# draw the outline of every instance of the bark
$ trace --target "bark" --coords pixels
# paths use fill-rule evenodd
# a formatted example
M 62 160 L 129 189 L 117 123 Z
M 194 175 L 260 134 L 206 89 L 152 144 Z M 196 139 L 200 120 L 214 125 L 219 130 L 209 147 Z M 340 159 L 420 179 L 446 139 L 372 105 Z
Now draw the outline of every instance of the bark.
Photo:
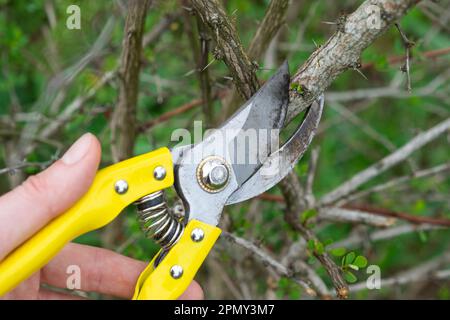
M 241 96 L 246 99 L 250 98 L 254 92 L 256 92 L 259 86 L 256 74 L 256 66 L 250 60 L 244 50 L 235 28 L 231 21 L 227 16 L 222 6 L 218 0 L 191 0 L 194 8 L 203 22 L 210 28 L 212 36 L 216 44 L 214 51 L 214 55 L 217 60 L 223 60 L 228 67 L 233 79 L 236 89 Z
M 288 112 L 288 121 L 292 120 L 296 115 L 304 110 L 345 70 L 362 68 L 360 58 L 362 51 L 366 48 L 388 29 L 412 7 L 421 0 L 367 0 L 351 14 L 341 16 L 337 22 L 337 29 L 333 36 L 323 45 L 318 48 L 293 76 L 290 95 L 290 102 Z
M 121 58 L 121 66 L 118 74 L 119 80 L 119 95 L 117 104 L 114 109 L 111 124 L 111 141 L 112 153 L 114 161 L 120 161 L 132 156 L 135 139 L 136 116 L 136 112 L 139 84 L 139 74 L 141 63 L 141 58 L 142 42 L 145 19 L 149 2 L 148 0 L 132 0 L 128 2 L 128 11 L 126 19 L 124 34 L 123 46 Z
M 128 3 L 128 10 L 125 24 L 123 44 L 120 67 L 118 71 L 119 87 L 119 92 L 118 101 L 113 111 L 111 122 L 111 148 L 113 161 L 117 162 L 128 158 L 132 156 L 136 135 L 136 114 L 139 84 L 139 75 L 141 64 L 142 41 L 146 15 L 149 3 L 149 0 L 130 0 Z M 103 234 L 102 239 L 105 247 L 114 247 L 115 243 L 119 240 L 122 230 L 123 218 L 120 217 L 109 225 Z

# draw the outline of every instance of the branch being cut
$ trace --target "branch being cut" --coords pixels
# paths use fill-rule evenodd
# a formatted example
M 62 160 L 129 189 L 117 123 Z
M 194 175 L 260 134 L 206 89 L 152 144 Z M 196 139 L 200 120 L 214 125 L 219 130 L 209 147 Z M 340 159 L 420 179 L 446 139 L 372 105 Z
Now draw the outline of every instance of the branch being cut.
M 361 65 L 360 58 L 362 51 L 372 43 L 400 18 L 405 15 L 408 10 L 421 0 L 367 0 L 351 14 L 340 18 L 337 24 L 337 29 L 333 36 L 323 45 L 318 48 L 298 70 L 292 79 L 288 117 L 288 121 L 292 120 L 297 114 L 304 110 L 343 72 L 350 69 L 359 69 Z

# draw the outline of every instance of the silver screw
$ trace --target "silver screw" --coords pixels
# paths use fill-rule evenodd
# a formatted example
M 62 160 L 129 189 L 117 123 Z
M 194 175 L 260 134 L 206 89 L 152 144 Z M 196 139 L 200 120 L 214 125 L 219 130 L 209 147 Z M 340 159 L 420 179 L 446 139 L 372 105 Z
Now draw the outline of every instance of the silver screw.
M 179 265 L 173 265 L 170 270 L 170 275 L 173 277 L 171 278 L 177 279 L 181 278 L 181 277 L 183 274 L 183 268 Z
M 228 171 L 225 165 L 219 164 L 215 166 L 214 166 L 209 173 L 209 178 L 211 185 L 219 187 L 224 185 L 227 181 L 228 177 Z
M 166 176 L 166 170 L 163 166 L 159 166 L 154 169 L 153 175 L 156 180 L 163 180 Z
M 203 230 L 199 228 L 195 228 L 191 233 L 191 239 L 195 242 L 199 242 L 203 240 L 204 236 L 204 232 Z
M 217 156 L 210 156 L 202 160 L 197 169 L 197 179 L 200 185 L 205 191 L 213 193 L 218 192 L 225 188 L 228 182 L 229 178 L 229 174 L 230 170 L 225 160 Z
M 124 194 L 126 193 L 128 189 L 128 185 L 127 181 L 123 180 L 117 180 L 114 186 L 116 193 L 120 194 Z

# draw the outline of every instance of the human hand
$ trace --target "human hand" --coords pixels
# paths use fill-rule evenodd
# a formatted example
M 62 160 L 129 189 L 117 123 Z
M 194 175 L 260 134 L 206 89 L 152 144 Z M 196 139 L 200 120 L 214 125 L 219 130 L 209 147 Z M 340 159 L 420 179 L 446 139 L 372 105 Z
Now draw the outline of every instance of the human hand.
M 20 186 L 0 197 L 0 261 L 24 241 L 47 224 L 51 220 L 71 207 L 87 191 L 95 176 L 101 156 L 100 142 L 91 134 L 85 134 L 57 161 L 44 171 L 36 175 L 30 177 Z M 65 288 L 68 276 L 67 268 L 72 265 L 78 266 L 81 271 L 81 290 L 87 292 L 96 292 L 116 297 L 128 299 L 132 297 L 138 276 L 145 267 L 146 263 L 126 257 L 112 251 L 78 244 L 70 243 L 64 247 L 58 255 L 45 266 L 13 290 L 2 297 L 4 299 L 76 299 L 76 296 L 57 292 L 41 287 L 42 283 L 53 287 Z M 180 299 L 203 299 L 203 292 L 200 287 L 194 280 Z

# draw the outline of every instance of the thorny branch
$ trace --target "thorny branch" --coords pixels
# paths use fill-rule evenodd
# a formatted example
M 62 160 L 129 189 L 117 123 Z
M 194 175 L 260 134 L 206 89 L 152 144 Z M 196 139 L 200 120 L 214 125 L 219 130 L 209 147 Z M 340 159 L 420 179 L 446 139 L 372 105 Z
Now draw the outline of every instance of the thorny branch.
M 414 42 L 410 41 L 402 30 L 399 24 L 400 23 L 395 23 L 395 25 L 401 36 L 402 42 L 405 48 L 405 60 L 404 64 L 401 68 L 402 71 L 406 74 L 407 80 L 407 85 L 406 87 L 408 92 L 412 92 L 411 83 L 410 68 L 411 50 L 414 45 Z
M 149 1 L 132 0 L 128 2 L 128 11 L 126 19 L 120 68 L 118 72 L 119 78 L 119 93 L 117 105 L 115 106 L 111 123 L 111 144 L 113 157 L 115 161 L 120 161 L 132 156 L 136 131 L 136 112 L 139 83 L 139 74 L 141 63 L 141 53 L 143 32 Z
M 327 42 L 324 46 L 318 48 L 292 78 L 293 83 L 288 114 L 288 120 L 292 119 L 295 115 L 305 109 L 320 93 L 324 91 L 337 76 L 348 69 L 357 69 L 361 67 L 360 58 L 361 52 L 386 30 L 411 7 L 419 1 L 383 1 L 366 1 L 351 15 L 343 17 L 339 23 L 337 31 Z M 294 174 L 290 174 L 280 185 L 287 202 L 288 208 L 286 216 L 287 221 L 307 238 L 315 240 L 314 235 L 298 221 L 297 215 L 305 209 L 304 200 L 299 199 L 298 195 L 304 193 L 294 189 L 300 188 L 298 177 Z M 205 22 L 209 24 L 216 39 L 237 39 L 234 28 L 229 27 L 229 21 L 220 5 L 214 1 L 208 6 L 199 5 L 201 1 L 193 1 L 195 7 Z M 326 254 L 316 256 L 326 268 L 333 281 L 339 297 L 347 297 L 348 290 L 339 269 Z M 218 46 L 220 52 L 232 74 L 239 74 L 243 67 L 234 61 L 237 52 L 239 56 L 244 57 L 244 61 L 249 61 L 239 41 L 234 41 L 234 50 Z M 234 79 L 238 90 L 241 83 L 247 83 L 245 87 L 241 88 L 241 96 L 250 97 L 243 92 L 255 92 L 258 85 L 251 67 L 248 63 L 246 71 L 252 76 L 246 78 Z M 330 204 L 333 193 L 319 203 L 323 204 Z M 217 23 L 217 20 L 224 22 L 226 26 L 223 31 Z M 367 23 L 374 20 L 378 23 L 376 27 Z M 286 198 L 292 195 L 291 202 Z M 291 188 L 287 188 L 290 181 Z M 378 9 L 374 11 L 374 6 Z M 295 192 L 291 194 L 293 188 Z
M 300 213 L 304 211 L 304 205 L 298 200 L 304 192 L 301 189 L 298 179 L 296 175 L 291 174 L 281 181 L 280 185 L 283 195 L 286 200 L 286 206 L 285 219 L 293 229 L 301 234 L 307 241 L 311 241 L 315 244 L 319 242 L 319 241 L 312 231 L 305 227 L 299 219 Z M 340 269 L 326 252 L 321 252 L 318 250 L 314 250 L 313 254 L 325 268 L 333 283 L 339 298 L 347 298 L 349 292 L 348 287 L 343 277 Z
M 400 18 L 406 14 L 408 10 L 421 0 L 372 0 L 365 2 L 351 14 L 342 16 L 337 23 L 337 29 L 333 36 L 327 40 L 325 44 L 321 45 L 297 71 L 292 80 L 292 85 L 287 121 L 292 120 L 300 112 L 304 110 L 343 72 L 350 69 L 359 69 L 361 65 L 360 57 L 363 50 L 371 44 Z
M 208 25 L 211 31 L 211 34 L 215 42 L 216 46 L 213 52 L 216 60 L 223 60 L 230 70 L 235 85 L 237 90 L 242 97 L 246 99 L 250 98 L 254 92 L 256 92 L 259 86 L 256 74 L 256 66 L 250 60 L 244 50 L 236 31 L 235 27 L 226 14 L 222 6 L 218 0 L 191 0 L 194 8 L 202 20 L 204 24 Z
M 269 266 L 274 269 L 277 273 L 281 275 L 292 279 L 299 285 L 304 288 L 307 294 L 311 296 L 315 296 L 317 295 L 315 290 L 311 288 L 309 284 L 294 274 L 293 270 L 291 270 L 273 258 L 266 252 L 262 249 L 257 246 L 253 243 L 245 239 L 239 237 L 231 233 L 223 232 L 223 236 L 228 240 L 241 246 L 253 253 L 264 265 Z

